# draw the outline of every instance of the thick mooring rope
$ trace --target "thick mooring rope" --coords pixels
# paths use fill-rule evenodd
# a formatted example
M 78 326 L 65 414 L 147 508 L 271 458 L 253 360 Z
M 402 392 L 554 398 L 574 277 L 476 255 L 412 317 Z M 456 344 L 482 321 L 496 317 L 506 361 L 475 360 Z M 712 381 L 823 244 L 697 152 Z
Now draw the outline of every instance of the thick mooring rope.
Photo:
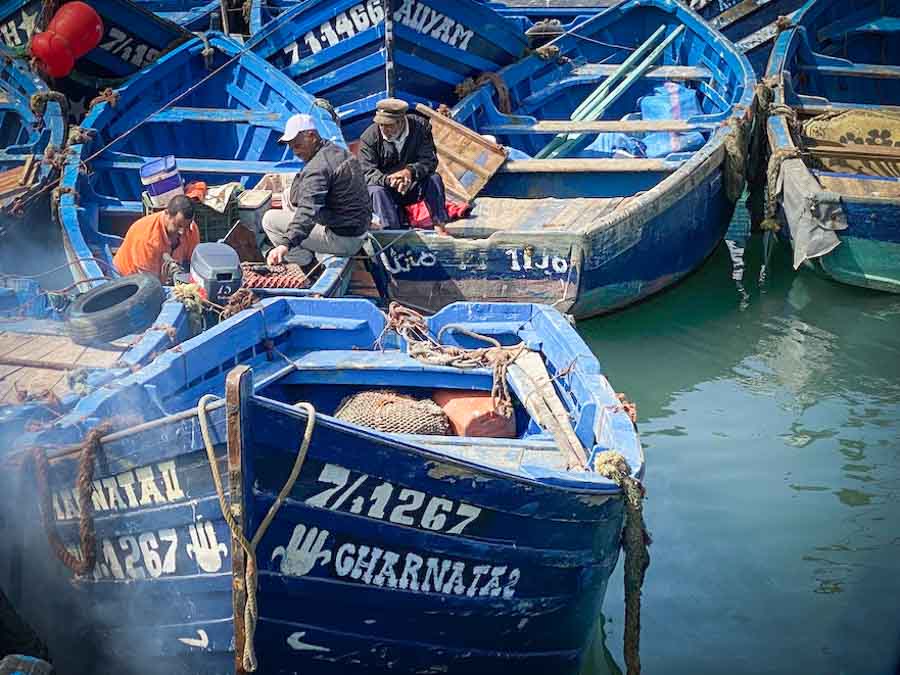
M 209 429 L 207 410 L 208 404 L 219 399 L 215 395 L 207 394 L 198 401 L 197 412 L 202 435 L 222 515 L 232 534 L 246 554 L 245 577 L 245 585 L 247 597 L 244 609 L 245 634 L 244 639 L 242 664 L 245 671 L 252 672 L 256 671 L 258 666 L 254 644 L 256 624 L 258 620 L 256 548 L 288 495 L 295 485 L 307 456 L 316 420 L 316 410 L 311 404 L 303 402 L 294 405 L 307 413 L 307 424 L 293 467 L 284 485 L 251 540 L 247 540 L 240 525 L 235 519 L 227 502 Z
M 596 456 L 593 470 L 619 485 L 623 492 L 625 511 L 625 524 L 622 539 L 622 544 L 625 551 L 624 572 L 625 594 L 625 614 L 624 653 L 628 675 L 639 675 L 641 668 L 639 651 L 640 647 L 640 631 L 641 591 L 645 574 L 650 562 L 648 547 L 652 541 L 646 530 L 642 512 L 642 502 L 645 492 L 641 483 L 630 475 L 630 467 L 622 455 L 614 451 L 605 451 Z
M 96 563 L 97 544 L 93 516 L 92 494 L 93 486 L 94 460 L 100 448 L 100 440 L 109 430 L 109 424 L 104 424 L 95 428 L 87 434 L 83 443 L 76 482 L 79 508 L 79 538 L 80 558 L 71 553 L 65 546 L 58 533 L 54 519 L 49 477 L 49 463 L 43 448 L 34 447 L 32 451 L 41 514 L 49 545 L 60 561 L 79 578 L 92 572 Z
M 504 347 L 495 341 L 470 331 L 464 331 L 469 335 L 494 344 L 487 348 L 468 349 L 439 343 L 429 333 L 426 321 L 421 314 L 396 302 L 392 302 L 387 313 L 385 327 L 375 344 L 375 348 L 381 348 L 384 335 L 390 331 L 394 331 L 408 342 L 408 352 L 411 357 L 429 364 L 466 369 L 490 366 L 493 370 L 492 401 L 495 413 L 508 417 L 514 412 L 506 377 L 508 368 L 526 349 L 525 343 L 521 343 L 513 347 Z

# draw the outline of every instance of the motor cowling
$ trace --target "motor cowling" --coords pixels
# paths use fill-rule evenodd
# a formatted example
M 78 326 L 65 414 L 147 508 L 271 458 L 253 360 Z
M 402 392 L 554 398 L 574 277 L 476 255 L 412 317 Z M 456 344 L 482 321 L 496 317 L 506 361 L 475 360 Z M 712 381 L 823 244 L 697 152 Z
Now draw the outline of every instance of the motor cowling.
M 56 13 L 44 32 L 36 34 L 32 39 L 30 49 L 32 55 L 37 61 L 37 65 L 50 77 L 58 78 L 67 76 L 73 69 L 76 61 L 98 45 L 104 31 L 104 26 L 101 18 L 91 6 L 83 2 L 76 0 L 63 5 Z

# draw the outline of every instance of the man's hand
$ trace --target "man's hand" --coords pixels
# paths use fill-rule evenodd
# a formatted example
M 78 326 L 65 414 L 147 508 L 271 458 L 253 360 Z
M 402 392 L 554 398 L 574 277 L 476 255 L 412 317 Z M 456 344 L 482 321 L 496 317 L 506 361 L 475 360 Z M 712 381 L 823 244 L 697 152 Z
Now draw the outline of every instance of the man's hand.
M 175 275 L 183 271 L 182 266 L 172 258 L 171 254 L 165 253 L 162 256 L 162 260 L 160 277 L 164 285 L 169 285 L 173 284 Z
M 280 245 L 270 250 L 266 258 L 266 262 L 268 266 L 278 265 L 282 264 L 289 250 L 287 246 L 283 245 Z
M 387 178 L 388 185 L 399 192 L 403 193 L 407 191 L 411 185 L 413 178 L 411 170 L 407 167 L 389 175 Z

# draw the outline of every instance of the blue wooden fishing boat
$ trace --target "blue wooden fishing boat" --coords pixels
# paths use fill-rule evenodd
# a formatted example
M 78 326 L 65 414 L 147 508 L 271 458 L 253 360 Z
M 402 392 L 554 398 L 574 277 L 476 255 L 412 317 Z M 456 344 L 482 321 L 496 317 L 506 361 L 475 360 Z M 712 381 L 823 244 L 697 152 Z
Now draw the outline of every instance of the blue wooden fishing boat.
M 426 320 L 393 308 L 387 317 L 366 300 L 269 299 L 171 350 L 139 372 L 97 391 L 51 429 L 25 436 L 3 461 L 16 461 L 24 447 L 44 447 L 49 464 L 16 484 L 38 498 L 15 501 L 17 492 L 3 490 L 5 509 L 18 504 L 13 523 L 36 523 L 35 506 L 42 502 L 47 523 L 84 577 L 72 587 L 39 529 L 26 538 L 31 548 L 17 549 L 30 574 L 22 579 L 60 592 L 29 607 L 27 617 L 51 644 L 88 626 L 117 672 L 229 673 L 254 650 L 260 673 L 417 672 L 574 672 L 593 631 L 619 550 L 624 508 L 619 487 L 593 470 L 596 454 L 611 449 L 626 459 L 634 477 L 643 474 L 643 456 L 635 428 L 589 349 L 559 312 L 539 305 L 457 304 Z M 503 399 L 507 389 L 515 428 L 507 438 L 422 434 L 421 416 L 433 416 L 438 390 Z M 392 408 L 400 420 L 352 421 L 345 413 L 349 397 L 375 389 L 418 399 Z M 258 583 L 246 575 L 250 560 L 222 516 L 222 507 L 235 514 L 258 567 Z M 96 552 L 81 545 L 78 522 L 96 532 Z M 63 629 L 51 617 L 69 602 L 72 621 Z M 80 445 L 88 428 L 102 428 L 99 445 Z M 223 473 L 220 504 L 208 457 Z M 135 427 L 96 426 L 127 414 Z M 75 477 L 91 465 L 93 492 Z M 486 367 L 484 347 L 507 368 Z M 249 591 L 258 613 L 244 614 Z M 266 516 L 279 494 L 275 518 Z
M 66 94 L 69 99 L 69 115 L 79 121 L 100 89 L 111 86 L 153 62 L 162 54 L 180 42 L 189 38 L 190 34 L 178 25 L 158 17 L 128 0 L 86 0 L 88 4 L 100 15 L 104 25 L 104 33 L 98 45 L 76 63 L 76 69 L 67 77 L 53 82 L 53 88 Z M 0 38 L 5 46 L 20 56 L 27 56 L 29 41 L 34 34 L 43 30 L 52 18 L 52 6 L 39 0 L 7 0 L 0 4 Z
M 101 264 L 108 270 L 127 227 L 143 213 L 140 167 L 148 161 L 173 154 L 183 181 L 203 180 L 210 187 L 234 181 L 247 188 L 255 186 L 266 173 L 296 172 L 303 166 L 284 144 L 277 143 L 286 121 L 293 113 L 310 113 L 317 119 L 322 137 L 343 144 L 341 133 L 328 112 L 315 105 L 313 99 L 272 66 L 220 33 L 211 33 L 180 45 L 116 90 L 117 103 L 102 102 L 84 119 L 79 139 L 70 147 L 61 183 L 59 210 L 67 256 L 75 263 L 76 278 L 80 281 L 102 276 Z M 282 289 L 283 293 L 334 295 L 342 293 L 351 276 L 348 259 L 330 259 L 311 288 Z
M 692 0 L 684 3 L 697 12 L 713 27 L 735 43 L 739 50 L 747 56 L 757 76 L 763 76 L 774 41 L 779 31 L 778 18 L 794 11 L 803 4 L 803 0 Z M 543 21 L 559 21 L 559 26 L 530 27 L 530 32 L 539 35 L 554 31 L 573 29 L 579 22 L 616 3 L 609 0 L 498 0 L 490 3 L 502 14 L 513 17 L 522 17 L 534 24 Z
M 492 176 L 476 153 L 467 159 L 454 150 L 453 134 L 466 131 L 430 111 L 442 159 L 462 166 L 455 188 L 486 180 L 468 219 L 449 224 L 449 237 L 422 230 L 375 232 L 383 249 L 376 272 L 385 295 L 428 312 L 458 300 L 540 301 L 582 318 L 618 309 L 669 286 L 699 266 L 724 235 L 742 186 L 748 119 L 756 79 L 745 57 L 691 12 L 676 3 L 652 0 L 624 2 L 580 25 L 578 36 L 567 34 L 548 44 L 557 47 L 564 63 L 534 55 L 500 71 L 509 107 L 505 114 L 493 85 L 483 86 L 452 109 L 453 120 L 479 133 L 468 141 L 468 147 L 483 146 L 485 156 L 498 150 L 486 134 L 505 145 L 511 157 Z
M 436 105 L 458 100 L 453 88 L 465 79 L 513 62 L 525 53 L 527 42 L 518 26 L 475 0 L 460 0 L 450 3 L 433 0 L 307 0 L 283 12 L 253 35 L 248 45 L 257 54 L 268 60 L 311 94 L 329 101 L 340 117 L 345 138 L 355 140 L 371 121 L 376 101 L 389 96 Z
M 151 331 L 103 348 L 73 345 L 64 320 L 70 293 L 75 291 L 70 265 L 63 255 L 58 226 L 49 213 L 50 191 L 59 175 L 53 157 L 64 146 L 66 125 L 59 99 L 48 95 L 50 91 L 23 60 L 15 59 L 9 51 L 0 47 L 0 142 L 5 147 L 0 155 L 0 205 L 0 393 L 0 438 L 9 439 L 21 434 L 27 426 L 45 423 L 72 407 L 78 399 L 69 382 L 76 377 L 80 391 L 120 377 L 152 359 L 152 355 L 186 338 L 186 313 L 181 303 L 167 303 L 157 322 L 172 329 Z
M 65 144 L 66 125 L 59 98 L 50 97 L 47 85 L 22 61 L 16 60 L 8 50 L 0 48 L 0 145 L 4 149 L 0 153 L 0 241 L 13 236 L 26 236 L 24 221 L 40 219 L 39 208 L 42 204 L 45 212 L 49 197 L 47 186 L 58 172 L 52 158 Z M 1 260 L 8 265 L 15 264 L 14 258 Z M 7 266 L 6 272 L 14 271 Z
M 794 25 L 779 36 L 766 75 L 774 80 L 772 111 L 768 119 L 768 136 L 771 153 L 769 188 L 770 216 L 782 223 L 781 234 L 791 242 L 795 269 L 804 264 L 842 283 L 900 293 L 900 234 L 897 224 L 900 213 L 900 151 L 895 140 L 900 134 L 900 49 L 894 40 L 900 27 L 900 3 L 856 1 L 849 4 L 820 0 L 808 3 L 791 18 Z

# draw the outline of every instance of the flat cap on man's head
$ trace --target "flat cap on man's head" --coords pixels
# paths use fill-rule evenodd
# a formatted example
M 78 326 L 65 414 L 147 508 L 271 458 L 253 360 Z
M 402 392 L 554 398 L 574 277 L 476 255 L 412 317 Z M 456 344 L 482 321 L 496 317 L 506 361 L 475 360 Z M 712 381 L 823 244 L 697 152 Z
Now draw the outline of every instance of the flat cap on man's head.
M 305 131 L 316 130 L 315 120 L 311 115 L 305 114 L 295 114 L 289 118 L 285 126 L 284 134 L 279 138 L 279 142 L 288 143 L 294 140 L 300 133 Z
M 405 101 L 394 98 L 386 98 L 377 102 L 376 107 L 376 112 L 374 117 L 374 121 L 379 124 L 393 124 L 402 120 L 408 109 L 408 105 Z

